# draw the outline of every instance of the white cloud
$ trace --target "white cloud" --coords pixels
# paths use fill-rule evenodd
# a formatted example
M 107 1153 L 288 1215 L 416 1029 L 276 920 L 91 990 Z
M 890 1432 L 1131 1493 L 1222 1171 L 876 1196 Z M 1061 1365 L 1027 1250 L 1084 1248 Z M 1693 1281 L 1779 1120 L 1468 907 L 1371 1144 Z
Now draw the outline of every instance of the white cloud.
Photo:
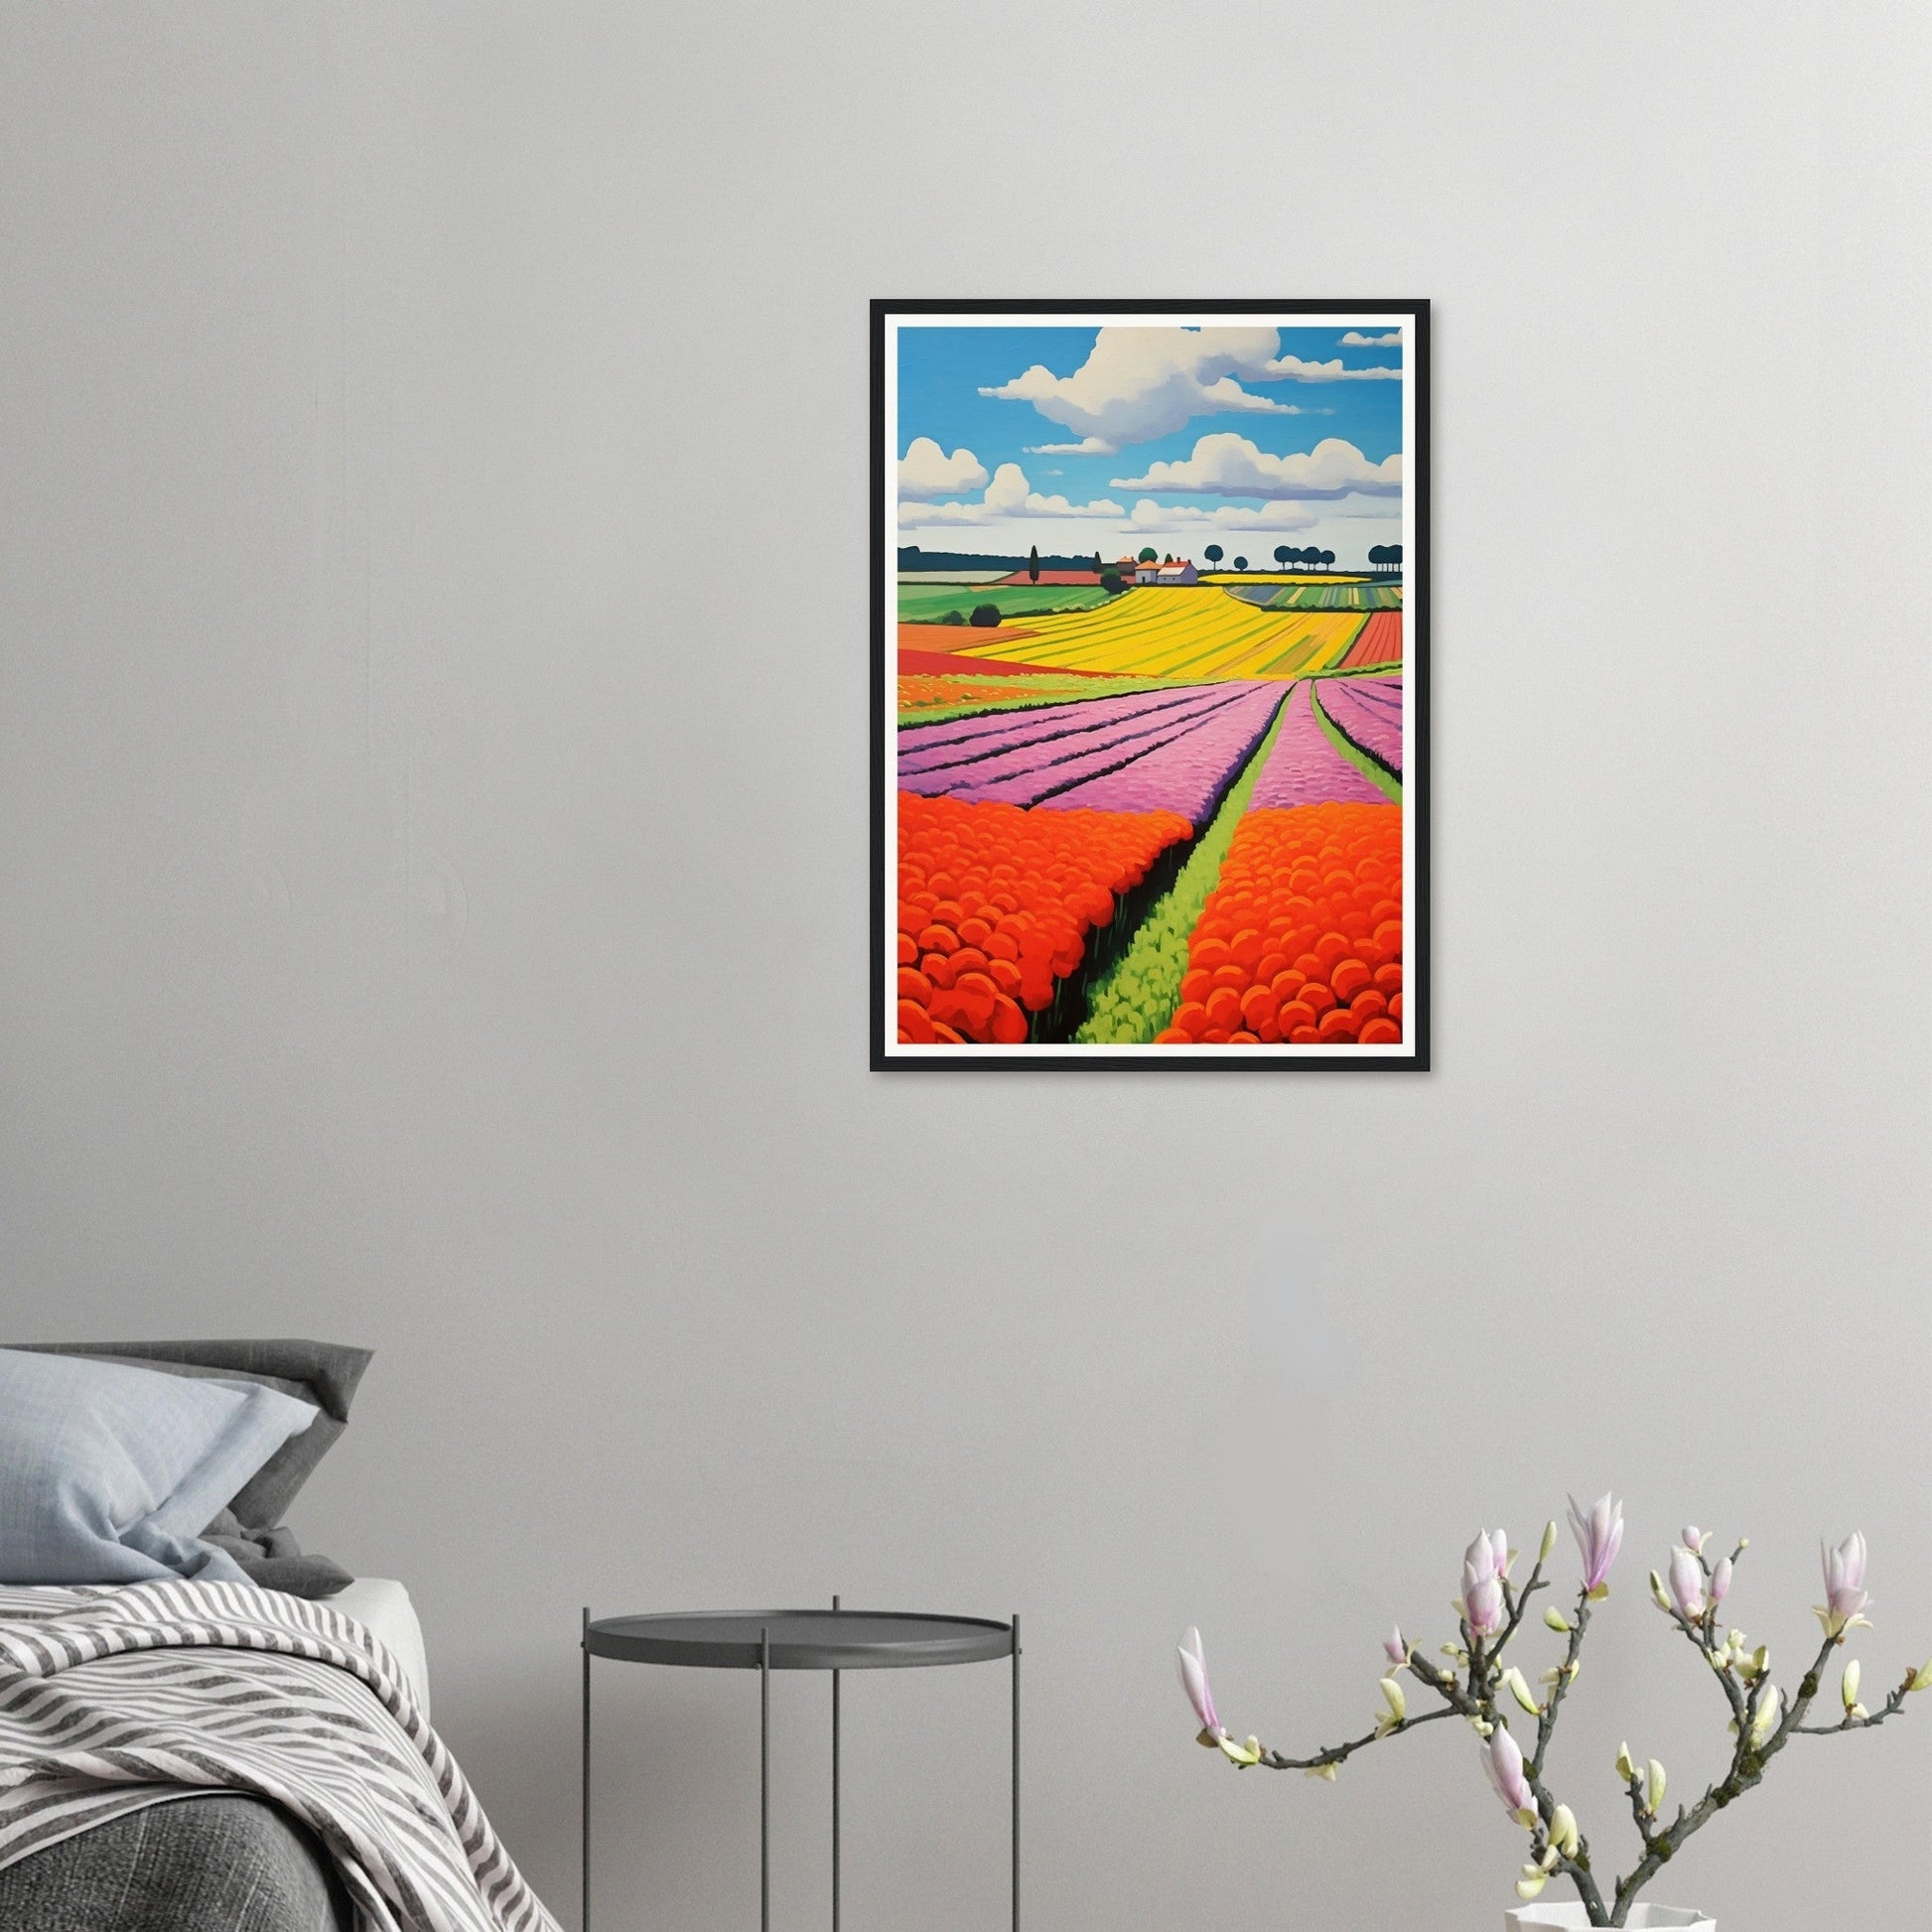
M 1043 495 L 1032 490 L 1024 472 L 1016 463 L 999 465 L 979 501 L 941 502 L 900 501 L 897 523 L 903 528 L 948 524 L 982 524 L 1037 518 L 1075 518 L 1116 517 L 1125 513 L 1121 504 L 1103 498 L 1075 506 L 1063 494 Z
M 961 447 L 948 459 L 934 439 L 919 437 L 908 443 L 905 457 L 897 465 L 899 497 L 925 500 L 982 487 L 988 481 L 988 473 L 973 453 Z
M 1307 361 L 1292 354 L 1274 359 L 1261 370 L 1247 372 L 1273 379 L 1288 378 L 1305 381 L 1365 380 L 1400 379 L 1400 370 L 1381 366 L 1350 370 L 1337 358 L 1324 362 Z
M 1112 487 L 1283 499 L 1331 499 L 1350 494 L 1399 495 L 1402 485 L 1402 457 L 1395 453 L 1379 464 L 1370 464 L 1358 448 L 1339 438 L 1324 438 L 1310 453 L 1273 457 L 1239 434 L 1224 431 L 1199 438 L 1189 459 L 1152 463 L 1144 476 L 1110 479 Z
M 1086 362 L 1064 378 L 1037 363 L 1006 384 L 980 388 L 981 395 L 1032 403 L 1043 418 L 1079 433 L 1081 442 L 1038 446 L 1038 454 L 1117 454 L 1122 447 L 1173 433 L 1193 418 L 1223 413 L 1300 413 L 1297 407 L 1245 389 L 1239 379 L 1320 381 L 1400 378 L 1393 368 L 1346 369 L 1338 358 L 1318 363 L 1281 353 L 1279 331 L 1265 328 L 1217 327 L 1200 329 L 1126 326 L 1101 328 Z
M 1149 497 L 1138 500 L 1127 523 L 1121 527 L 1136 532 L 1178 531 L 1205 527 L 1228 531 L 1284 531 L 1309 529 L 1318 521 L 1314 513 L 1297 503 L 1281 502 L 1259 507 L 1224 505 L 1209 508 L 1162 504 Z
M 1402 340 L 1402 333 L 1398 328 L 1379 336 L 1367 336 L 1352 330 L 1344 334 L 1340 339 L 1341 345 L 1363 347 L 1381 347 L 1400 346 Z

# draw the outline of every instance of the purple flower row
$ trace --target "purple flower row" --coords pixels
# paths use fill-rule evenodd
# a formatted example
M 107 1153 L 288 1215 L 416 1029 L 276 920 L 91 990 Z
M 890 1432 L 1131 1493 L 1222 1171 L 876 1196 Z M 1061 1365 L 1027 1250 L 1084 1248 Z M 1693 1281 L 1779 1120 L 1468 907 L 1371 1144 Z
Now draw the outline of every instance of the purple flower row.
M 1137 811 L 1171 810 L 1185 815 L 1198 833 L 1232 776 L 1241 768 L 1272 723 L 1281 700 L 1280 686 L 1245 689 L 1243 696 L 1188 731 L 1109 772 L 1039 800 L 1044 808 Z
M 1345 688 L 1350 692 L 1363 698 L 1399 710 L 1403 699 L 1403 679 L 1400 673 L 1389 676 L 1352 676 L 1324 681 L 1334 688 Z
M 1387 795 L 1334 748 L 1312 712 L 1310 683 L 1302 682 L 1293 689 L 1282 728 L 1250 802 L 1250 810 L 1335 802 L 1388 802 Z
M 1229 701 L 1228 687 L 1210 686 L 1173 694 L 1155 694 L 1154 699 L 1121 710 L 1119 701 L 1080 701 L 1018 721 L 1010 716 L 998 726 L 953 743 L 906 747 L 901 739 L 897 762 L 900 788 L 931 792 L 1031 769 L 1035 764 L 1173 730 Z
M 1399 776 L 1403 765 L 1403 723 L 1399 700 L 1392 706 L 1357 690 L 1350 680 L 1332 679 L 1323 681 L 1317 698 L 1323 710 L 1346 737 Z
M 1266 687 L 1222 685 L 1214 703 L 1155 726 L 1139 720 L 1135 726 L 1030 748 L 941 774 L 915 774 L 902 782 L 907 790 L 941 786 L 948 795 L 964 800 L 1033 806 L 1143 761 L 1213 729 L 1230 713 L 1248 713 L 1260 698 L 1280 695 Z M 1156 809 L 1154 803 L 1134 806 L 1116 805 L 1112 809 Z
M 1036 709 L 989 712 L 928 725 L 900 727 L 896 737 L 901 770 L 924 768 L 947 753 L 983 745 L 1001 744 L 1016 746 L 1110 722 L 1153 714 L 1211 695 L 1214 687 L 1197 686 L 1043 705 Z

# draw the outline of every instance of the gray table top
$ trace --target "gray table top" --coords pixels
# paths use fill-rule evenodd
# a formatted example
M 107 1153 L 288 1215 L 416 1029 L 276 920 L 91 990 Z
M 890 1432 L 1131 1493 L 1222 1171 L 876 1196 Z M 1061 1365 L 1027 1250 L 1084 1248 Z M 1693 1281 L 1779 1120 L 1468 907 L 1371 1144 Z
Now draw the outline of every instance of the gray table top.
M 1013 1631 L 1010 1623 L 974 1618 L 910 1613 L 816 1609 L 631 1615 L 595 1620 L 589 1627 L 588 1646 L 592 1655 L 626 1661 L 715 1668 L 759 1669 L 761 1633 L 768 1633 L 770 1669 L 779 1670 L 831 1670 L 930 1667 L 986 1660 L 1013 1655 Z

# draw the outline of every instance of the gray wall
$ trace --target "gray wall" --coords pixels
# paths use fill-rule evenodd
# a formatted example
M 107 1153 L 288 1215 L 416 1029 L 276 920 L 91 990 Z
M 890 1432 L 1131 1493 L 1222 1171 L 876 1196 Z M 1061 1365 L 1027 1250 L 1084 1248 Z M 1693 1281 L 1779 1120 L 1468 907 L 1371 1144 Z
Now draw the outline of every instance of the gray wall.
M 1171 1661 L 1182 1625 L 1204 1625 L 1226 1716 L 1280 1743 L 1332 1739 L 1365 1722 L 1387 1623 L 1443 1636 L 1461 1544 L 1499 1518 L 1526 1544 L 1567 1487 L 1627 1493 L 1631 1543 L 1555 1770 L 1600 1845 L 1627 1847 L 1609 1766 L 1620 1736 L 1695 1788 L 1724 1750 L 1718 1696 L 1646 1605 L 1640 1580 L 1686 1517 L 1755 1539 L 1732 1606 L 1787 1664 L 1809 1645 L 1818 1536 L 1863 1526 L 1874 1548 L 1873 1677 L 1932 1651 L 1925 1373 L 1928 690 L 1912 560 L 1927 528 L 1927 18 L 1902 6 L 655 8 L 12 6 L 1 81 L 0 1246 L 8 1329 L 21 1337 L 306 1331 L 377 1346 L 358 1421 L 298 1511 L 312 1542 L 417 1592 L 448 1733 L 530 1871 L 573 1921 L 576 1613 L 831 1594 L 1030 1617 L 1032 1923 L 1082 1932 L 1222 1922 L 1465 1932 L 1495 1924 L 1521 1852 L 1459 1730 L 1425 1731 L 1322 1785 L 1220 1770 L 1191 1744 Z M 1430 295 L 1437 305 L 1437 1072 L 1429 1077 L 877 1078 L 865 1072 L 865 298 L 869 295 Z M 1932 1711 L 1866 1738 L 1811 1742 L 1686 1855 L 1658 1896 L 1717 1907 L 1728 1932 L 1916 1920 L 1928 1878 Z M 1003 1687 L 966 1671 L 853 1687 L 850 1923 L 998 1924 Z M 605 1925 L 746 1923 L 756 1904 L 749 1686 L 609 1673 Z M 780 1685 L 781 1921 L 825 1920 L 823 1685 Z

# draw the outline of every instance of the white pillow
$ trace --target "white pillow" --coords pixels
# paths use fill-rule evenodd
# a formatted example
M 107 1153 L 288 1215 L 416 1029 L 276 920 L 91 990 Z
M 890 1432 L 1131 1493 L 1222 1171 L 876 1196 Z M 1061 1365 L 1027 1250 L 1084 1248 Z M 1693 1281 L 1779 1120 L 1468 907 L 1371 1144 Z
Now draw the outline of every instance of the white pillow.
M 174 1576 L 234 1583 L 248 1581 L 232 1558 L 201 1540 L 203 1529 L 285 1442 L 315 1421 L 315 1407 L 253 1382 L 186 1378 L 89 1358 L 0 1349 L 0 1585 L 127 1583 Z

